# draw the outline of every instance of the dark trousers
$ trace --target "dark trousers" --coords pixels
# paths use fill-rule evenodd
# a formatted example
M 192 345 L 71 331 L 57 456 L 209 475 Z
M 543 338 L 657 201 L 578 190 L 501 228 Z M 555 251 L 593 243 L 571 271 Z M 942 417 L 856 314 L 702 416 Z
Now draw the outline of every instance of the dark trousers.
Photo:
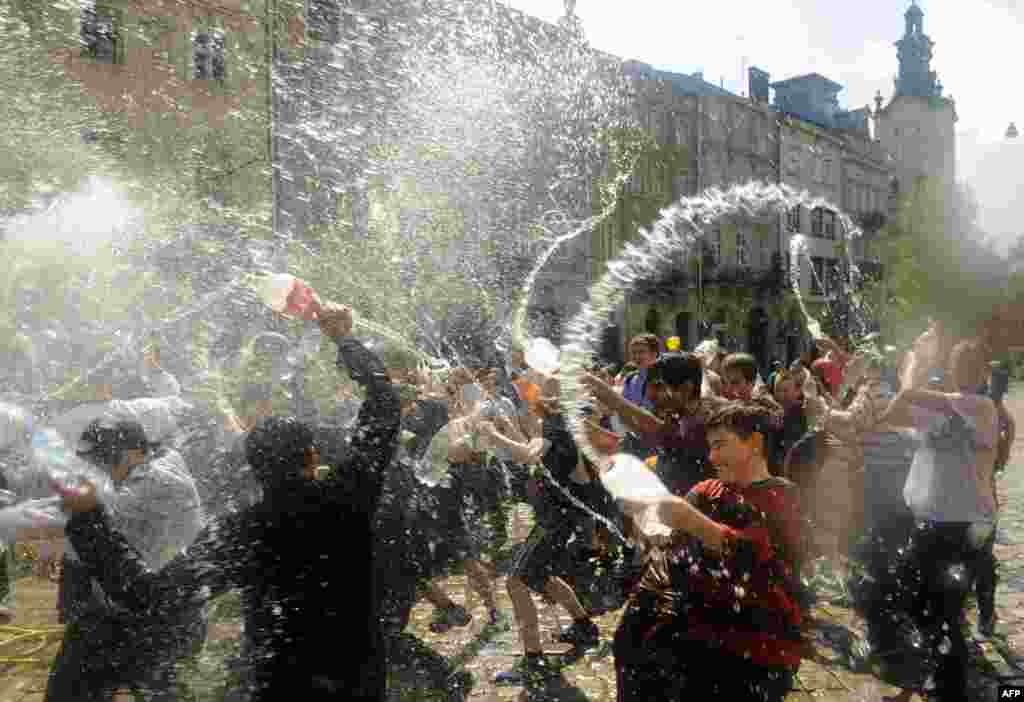
M 625 611 L 613 643 L 617 685 L 617 702 L 687 702 L 698 700 L 738 702 L 782 702 L 792 687 L 793 673 L 784 667 L 756 665 L 741 658 L 711 648 L 702 642 L 686 640 L 667 625 L 652 633 L 653 618 L 631 604 Z
M 965 523 L 925 523 L 916 526 L 907 549 L 896 565 L 896 578 L 903 586 L 912 588 L 916 595 L 909 612 L 930 656 L 922 673 L 922 686 L 932 699 L 944 702 L 967 702 L 967 675 L 968 655 L 966 642 L 961 625 L 966 598 L 970 588 L 970 568 L 978 556 L 979 547 L 970 543 L 969 534 L 970 525 Z
M 995 609 L 995 594 L 998 582 L 997 568 L 998 564 L 994 551 L 996 535 L 996 529 L 993 529 L 992 533 L 978 552 L 972 563 L 972 573 L 974 580 L 975 593 L 977 600 L 979 615 L 983 617 L 990 617 L 994 615 Z
M 66 624 L 62 645 L 50 671 L 45 698 L 46 702 L 108 702 L 116 690 L 130 690 L 147 702 L 176 702 L 186 698 L 178 676 L 178 665 L 186 657 L 198 651 L 205 634 L 205 621 L 188 623 L 180 629 L 167 627 L 166 623 L 149 626 L 122 622 L 110 617 L 83 617 Z

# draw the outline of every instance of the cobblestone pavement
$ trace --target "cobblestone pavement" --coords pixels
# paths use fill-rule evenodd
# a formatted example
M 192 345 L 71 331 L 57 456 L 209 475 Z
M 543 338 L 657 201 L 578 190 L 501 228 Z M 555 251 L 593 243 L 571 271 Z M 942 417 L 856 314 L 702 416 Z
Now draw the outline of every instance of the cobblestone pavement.
M 974 642 L 972 653 L 976 700 L 994 699 L 995 676 L 1024 673 L 1024 445 L 1019 440 L 1000 488 L 1004 509 L 996 548 L 1001 564 L 1001 581 L 997 599 L 1001 633 L 991 642 Z M 878 682 L 871 674 L 852 670 L 846 654 L 850 637 L 861 632 L 855 617 L 846 608 L 824 605 L 813 609 L 812 656 L 804 661 L 797 678 L 797 688 L 787 698 L 787 702 L 875 702 L 897 690 Z M 59 643 L 55 637 L 12 640 L 26 629 L 38 630 L 57 625 L 54 608 L 56 585 L 33 575 L 17 581 L 17 615 L 11 627 L 0 629 L 0 702 L 42 702 L 47 670 Z M 476 682 L 469 699 L 479 701 L 532 699 L 521 688 L 493 686 L 494 674 L 515 664 L 520 648 L 515 630 L 497 633 L 485 628 L 486 611 L 471 595 L 467 604 L 474 617 L 471 625 L 440 636 L 429 631 L 433 609 L 423 601 L 414 609 L 411 630 L 426 643 L 473 674 Z M 603 644 L 577 660 L 565 664 L 560 677 L 545 691 L 544 700 L 614 702 L 615 688 L 610 642 L 622 611 L 613 611 L 597 617 Z M 542 634 L 547 641 L 553 632 L 569 623 L 567 615 L 556 606 L 538 600 Z M 512 539 L 524 539 L 530 524 L 529 508 L 522 506 L 512 512 Z M 443 582 L 446 589 L 457 602 L 467 601 L 466 578 L 456 575 Z M 1016 416 L 1024 420 L 1024 387 L 1016 387 L 1007 402 Z M 504 577 L 495 582 L 500 608 L 511 614 L 511 603 L 504 589 Z M 219 624 L 210 637 L 237 636 L 237 627 L 228 622 Z M 412 692 L 399 696 L 403 700 L 435 699 Z

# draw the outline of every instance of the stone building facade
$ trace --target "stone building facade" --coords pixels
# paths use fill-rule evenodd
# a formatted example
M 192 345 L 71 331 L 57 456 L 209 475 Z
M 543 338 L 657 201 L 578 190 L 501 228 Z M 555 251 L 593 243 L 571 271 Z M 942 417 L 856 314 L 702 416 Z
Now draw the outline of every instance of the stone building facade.
M 851 255 L 865 269 L 878 270 L 871 256 L 871 242 L 880 224 L 891 214 L 900 183 L 925 174 L 952 183 L 954 113 L 951 100 L 922 92 L 942 91 L 931 71 L 921 80 L 921 62 L 930 58 L 930 41 L 921 32 L 920 9 L 913 5 L 907 14 L 907 36 L 898 43 L 901 75 L 894 98 L 887 107 L 840 110 L 837 97 L 843 86 L 815 73 L 770 83 L 768 73 L 756 67 L 749 70 L 749 97 L 735 95 L 703 80 L 700 74 L 680 75 L 630 61 L 625 66 L 636 84 L 641 121 L 660 144 L 680 145 L 687 155 L 685 166 L 671 178 L 671 200 L 754 180 L 783 184 L 825 199 L 864 225 L 865 235 L 849 242 Z M 807 342 L 803 320 L 791 304 L 779 303 L 789 289 L 790 242 L 797 233 L 805 237 L 807 256 L 798 262 L 801 294 L 820 313 L 837 302 L 836 276 L 844 270 L 847 243 L 834 209 L 809 212 L 798 207 L 771 224 L 724 224 L 707 233 L 711 266 L 702 266 L 701 278 L 668 290 L 648 290 L 633 294 L 614 320 L 606 355 L 624 348 L 629 336 L 643 332 L 680 336 L 684 347 L 693 347 L 702 337 L 715 333 L 736 349 L 754 351 L 763 361 L 792 359 Z M 610 258 L 634 233 L 611 221 L 597 237 L 599 251 Z M 646 180 L 641 176 L 632 186 L 643 190 Z
M 246 0 L 183 3 L 154 0 L 87 0 L 80 3 L 38 3 L 37 16 L 25 18 L 39 44 L 46 47 L 51 61 L 70 80 L 77 82 L 114 127 L 83 126 L 82 137 L 126 161 L 132 170 L 159 178 L 181 198 L 216 209 L 233 208 L 246 211 L 249 222 L 270 223 L 271 200 L 268 131 L 268 35 L 264 16 Z

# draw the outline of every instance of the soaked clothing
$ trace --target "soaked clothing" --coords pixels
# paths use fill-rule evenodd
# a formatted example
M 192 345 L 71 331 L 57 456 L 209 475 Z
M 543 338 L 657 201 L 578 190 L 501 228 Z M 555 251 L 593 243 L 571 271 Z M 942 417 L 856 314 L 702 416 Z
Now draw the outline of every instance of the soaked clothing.
M 872 587 L 853 590 L 859 609 L 867 612 L 869 643 L 880 668 L 879 677 L 888 683 L 919 691 L 928 690 L 932 699 L 948 702 L 967 702 L 967 646 L 962 627 L 963 608 L 969 589 L 969 565 L 979 552 L 980 540 L 968 524 L 920 522 L 910 525 L 911 535 L 892 551 L 885 566 L 890 578 L 868 584 Z
M 668 629 L 659 630 L 648 636 L 649 630 L 643 621 L 633 617 L 629 607 L 615 636 L 617 679 L 617 702 L 687 702 L 699 700 L 720 700 L 724 702 L 782 702 L 793 687 L 794 672 L 783 666 L 764 666 L 736 657 L 725 658 L 720 651 L 687 639 L 677 631 Z M 619 652 L 635 655 L 635 660 L 621 661 Z
M 49 676 L 46 697 L 47 702 L 108 699 L 110 691 L 119 687 L 136 687 L 173 700 L 178 687 L 173 665 L 182 657 L 197 654 L 205 637 L 205 612 L 202 602 L 180 602 L 174 598 L 153 601 L 151 611 L 134 611 L 110 597 L 92 571 L 80 561 L 71 543 L 67 544 L 58 594 L 58 610 L 61 621 L 66 623 L 62 645 Z M 107 508 L 110 528 L 137 553 L 141 562 L 156 572 L 186 550 L 199 533 L 203 517 L 198 493 L 180 454 L 164 448 L 142 465 L 136 467 L 114 493 L 114 500 Z
M 629 693 L 645 675 L 648 659 L 675 655 L 661 647 L 685 644 L 718 663 L 708 668 L 673 667 L 674 676 L 665 689 L 679 690 L 676 697 L 657 696 L 653 699 L 689 700 L 693 691 L 711 689 L 714 670 L 731 677 L 733 669 L 749 671 L 752 683 L 742 689 L 728 688 L 736 696 L 727 699 L 782 700 L 785 691 L 777 690 L 767 697 L 742 691 L 763 680 L 766 695 L 777 681 L 780 688 L 788 688 L 788 675 L 796 670 L 801 660 L 801 612 L 795 597 L 798 582 L 795 566 L 801 544 L 799 506 L 795 486 L 781 478 L 771 478 L 739 490 L 717 479 L 701 482 L 686 496 L 692 505 L 725 528 L 726 552 L 724 557 L 704 549 L 698 541 L 678 532 L 667 546 L 655 546 L 646 554 L 643 573 L 616 634 L 616 665 L 622 702 L 649 698 Z
M 429 489 L 416 479 L 413 467 L 406 459 L 396 459 L 385 477 L 380 500 L 374 523 L 375 545 L 375 563 L 378 587 L 381 593 L 381 616 L 383 629 L 386 636 L 398 635 L 406 627 L 420 587 L 440 572 L 437 550 L 445 536 L 437 526 L 439 505 L 436 490 Z
M 201 530 L 203 515 L 195 483 L 188 474 L 181 456 L 176 451 L 163 449 L 144 464 L 134 468 L 126 480 L 115 489 L 113 503 L 106 506 L 110 527 L 120 535 L 151 570 L 158 571 L 190 547 Z M 81 616 L 99 617 L 110 616 L 137 619 L 132 613 L 109 598 L 98 579 L 91 577 L 88 570 L 80 564 L 72 542 L 68 538 L 65 548 L 64 569 L 59 591 L 58 608 L 62 621 L 73 621 Z
M 782 423 L 782 428 L 778 440 L 780 445 L 776 450 L 782 455 L 784 463 L 792 449 L 807 433 L 809 428 L 806 414 L 801 406 L 795 406 L 785 408 Z
M 448 423 L 449 419 L 447 404 L 441 400 L 420 399 L 417 400 L 411 413 L 402 418 L 401 429 L 412 433 L 415 437 L 406 447 L 408 454 L 416 460 L 422 458 L 435 434 Z
M 654 409 L 654 403 L 646 397 L 647 381 L 647 377 L 648 373 L 647 369 L 640 369 L 627 375 L 623 381 L 622 394 L 625 399 L 650 411 Z
M 979 448 L 995 449 L 998 438 L 997 420 L 994 412 L 988 425 L 982 425 L 983 405 L 992 401 L 977 395 L 963 394 L 953 401 L 953 411 L 945 414 L 913 407 L 914 425 L 921 430 L 922 442 L 915 454 L 903 493 L 907 503 L 918 519 L 939 522 L 993 522 L 995 518 L 995 499 L 990 486 L 990 469 L 985 475 L 979 474 L 977 452 Z
M 642 441 L 648 446 L 656 450 L 657 458 L 655 472 L 674 495 L 685 496 L 696 484 L 712 476 L 712 469 L 708 461 L 709 449 L 707 438 L 704 413 L 700 412 L 692 416 L 677 415 L 667 422 L 659 433 L 642 437 Z
M 544 593 L 548 577 L 565 576 L 570 568 L 568 545 L 586 514 L 566 495 L 563 489 L 582 504 L 594 508 L 595 489 L 602 490 L 593 482 L 582 485 L 571 480 L 580 459 L 578 449 L 562 415 L 545 415 L 543 422 L 543 438 L 550 443 L 542 458 L 542 463 L 547 472 L 539 472 L 533 480 L 538 489 L 533 501 L 536 522 L 524 543 L 520 547 L 509 575 L 520 578 L 529 588 L 538 593 Z
M 299 697 L 305 700 L 383 700 L 385 692 L 384 651 L 379 622 L 379 597 L 374 581 L 374 548 L 373 521 L 381 490 L 382 474 L 394 456 L 400 418 L 398 397 L 378 358 L 353 338 L 338 339 L 339 365 L 346 365 L 352 378 L 368 389 L 351 444 L 325 481 L 286 480 L 268 491 L 256 507 L 212 521 L 203 531 L 185 557 L 176 559 L 158 573 L 152 572 L 112 527 L 103 509 L 73 518 L 66 529 L 83 561 L 111 597 L 132 610 L 147 612 L 159 603 L 205 601 L 235 587 L 242 589 L 246 654 L 253 702 Z M 345 652 L 323 643 L 337 636 L 344 631 Z
M 508 540 L 506 503 L 510 493 L 508 477 L 501 462 L 492 457 L 482 456 L 479 460 L 471 463 L 451 464 L 452 490 L 454 494 L 451 506 L 457 510 L 457 514 L 450 514 L 451 526 L 465 536 L 469 551 L 467 555 L 474 558 L 500 550 Z

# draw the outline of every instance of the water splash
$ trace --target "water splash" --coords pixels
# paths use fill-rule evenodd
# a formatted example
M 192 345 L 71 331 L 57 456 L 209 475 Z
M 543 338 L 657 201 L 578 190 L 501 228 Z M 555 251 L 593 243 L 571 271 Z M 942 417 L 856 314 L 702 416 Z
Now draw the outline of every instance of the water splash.
M 598 456 L 583 429 L 582 412 L 586 396 L 580 383 L 580 376 L 598 354 L 601 337 L 609 317 L 624 301 L 628 292 L 644 280 L 656 280 L 701 255 L 701 245 L 711 227 L 721 222 L 760 222 L 777 223 L 780 215 L 797 206 L 814 209 L 819 207 L 835 211 L 848 237 L 859 233 L 848 216 L 826 200 L 786 186 L 753 182 L 726 190 L 712 189 L 697 197 L 685 198 L 663 211 L 658 221 L 648 230 L 641 229 L 638 243 L 626 243 L 621 256 L 607 263 L 607 271 L 591 289 L 588 300 L 578 315 L 568 325 L 567 342 L 562 349 L 561 403 L 579 446 L 591 460 L 597 460 Z M 800 288 L 794 287 L 795 294 L 801 299 Z M 814 319 L 805 313 L 809 326 Z M 794 262 L 791 268 L 798 268 L 800 263 Z

